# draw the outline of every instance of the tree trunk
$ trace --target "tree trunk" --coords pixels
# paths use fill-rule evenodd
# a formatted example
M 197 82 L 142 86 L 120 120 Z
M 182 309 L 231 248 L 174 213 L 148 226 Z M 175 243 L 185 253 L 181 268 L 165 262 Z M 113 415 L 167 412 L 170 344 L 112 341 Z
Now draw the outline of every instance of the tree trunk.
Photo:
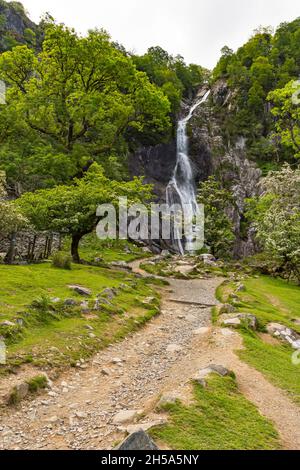
M 72 235 L 71 252 L 73 262 L 78 264 L 80 263 L 79 248 L 79 244 L 81 239 L 83 235 L 77 233 Z
M 15 232 L 11 234 L 10 239 L 10 244 L 9 249 L 6 255 L 4 260 L 6 264 L 12 264 L 14 260 L 15 256 L 16 242 L 16 232 Z

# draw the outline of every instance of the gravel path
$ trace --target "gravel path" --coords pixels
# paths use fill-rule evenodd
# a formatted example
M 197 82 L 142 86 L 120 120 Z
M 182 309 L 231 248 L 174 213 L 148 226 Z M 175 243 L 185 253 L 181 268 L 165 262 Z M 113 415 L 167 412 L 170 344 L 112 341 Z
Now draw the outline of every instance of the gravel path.
M 216 304 L 215 289 L 222 282 L 221 278 L 202 280 L 171 280 L 163 301 L 161 315 L 153 319 L 141 330 L 131 335 L 121 342 L 110 346 L 95 356 L 85 370 L 68 370 L 47 394 L 22 404 L 18 409 L 6 411 L 0 418 L 0 449 L 110 449 L 125 436 L 124 431 L 129 425 L 114 422 L 116 415 L 123 410 L 142 410 L 144 414 L 140 422 L 146 424 L 163 420 L 165 416 L 155 413 L 154 406 L 162 393 L 172 393 L 184 400 L 189 401 L 190 380 L 198 370 L 212 363 L 221 364 L 235 372 L 240 389 L 248 399 L 257 405 L 261 413 L 273 421 L 280 434 L 284 447 L 288 449 L 300 449 L 300 408 L 292 402 L 286 394 L 269 383 L 264 376 L 239 360 L 234 351 L 243 348 L 241 335 L 228 329 L 212 328 L 210 322 L 210 308 L 204 308 L 200 304 Z M 139 272 L 139 263 L 133 263 L 134 271 Z

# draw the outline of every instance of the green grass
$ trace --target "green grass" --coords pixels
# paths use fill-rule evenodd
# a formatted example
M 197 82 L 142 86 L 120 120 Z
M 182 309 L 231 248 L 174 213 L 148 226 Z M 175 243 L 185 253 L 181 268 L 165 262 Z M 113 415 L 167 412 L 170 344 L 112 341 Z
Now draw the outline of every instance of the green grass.
M 282 280 L 265 276 L 246 279 L 243 283 L 247 290 L 238 294 L 238 300 L 235 304 L 240 312 L 248 312 L 257 316 L 262 331 L 269 322 L 277 322 L 285 325 L 295 330 L 300 334 L 300 326 L 291 321 L 300 317 L 300 287 Z M 292 355 L 294 351 L 290 346 L 283 343 L 276 345 L 266 343 L 258 334 L 241 329 L 244 340 L 245 349 L 238 352 L 240 358 L 263 373 L 272 383 L 288 392 L 288 393 L 295 402 L 300 403 L 300 366 L 292 364 Z M 233 284 L 228 284 L 224 283 L 217 291 L 217 298 L 223 302 L 228 302 L 230 299 L 230 294 L 234 288 Z
M 93 233 L 82 238 L 79 248 L 81 258 L 86 261 L 93 262 L 98 258 L 102 259 L 104 263 L 109 263 L 115 261 L 121 261 L 130 262 L 139 259 L 154 256 L 150 253 L 145 252 L 139 247 L 125 240 L 101 240 L 97 238 L 96 234 Z M 69 252 L 70 248 L 70 240 L 65 240 L 64 249 Z
M 244 332 L 243 334 L 245 350 L 238 351 L 238 354 L 241 359 L 261 372 L 275 385 L 285 390 L 296 403 L 300 404 L 300 366 L 293 365 L 291 356 L 294 351 L 287 345 L 273 345 L 265 343 L 257 336 L 252 336 Z
M 119 340 L 142 325 L 159 312 L 159 296 L 153 288 L 153 280 L 136 278 L 130 273 L 97 267 L 81 265 L 72 265 L 72 270 L 65 270 L 53 267 L 49 261 L 44 263 L 25 266 L 12 266 L 0 265 L 0 322 L 8 320 L 16 324 L 17 320 L 22 320 L 23 325 L 12 327 L 1 327 L 0 334 L 4 334 L 7 347 L 7 355 L 8 361 L 6 366 L 0 366 L 0 372 L 6 372 L 23 363 L 32 363 L 37 366 L 63 367 L 76 364 L 78 360 L 87 358 L 113 341 Z M 97 294 L 107 287 L 121 287 L 119 293 L 112 301 L 112 306 L 105 306 L 99 311 L 91 311 L 92 317 L 90 318 L 83 314 L 79 307 L 65 307 L 62 302 L 67 298 L 73 298 L 79 302 L 85 299 L 68 288 L 68 284 L 78 284 L 91 289 L 92 295 L 88 305 L 92 308 Z M 158 300 L 147 306 L 142 303 L 143 299 L 152 296 Z M 62 301 L 52 304 L 50 298 L 58 298 Z M 88 329 L 87 324 L 93 329 Z
M 204 388 L 198 384 L 194 384 L 194 402 L 187 407 L 179 402 L 175 404 L 169 404 L 166 408 L 169 414 L 169 424 L 155 428 L 150 431 L 153 438 L 165 444 L 171 449 L 182 450 L 265 450 L 277 449 L 281 447 L 277 432 L 271 423 L 258 412 L 257 408 L 240 393 L 234 378 L 230 377 L 222 378 L 213 373 L 208 379 L 208 387 Z

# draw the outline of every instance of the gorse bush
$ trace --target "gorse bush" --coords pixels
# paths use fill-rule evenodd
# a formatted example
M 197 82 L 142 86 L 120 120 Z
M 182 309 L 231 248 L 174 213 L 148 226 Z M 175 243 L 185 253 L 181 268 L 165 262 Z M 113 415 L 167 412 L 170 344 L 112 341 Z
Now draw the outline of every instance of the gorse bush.
M 71 256 L 65 253 L 61 252 L 57 252 L 53 255 L 52 264 L 53 266 L 57 268 L 65 269 L 70 270 L 72 269 L 72 262 Z

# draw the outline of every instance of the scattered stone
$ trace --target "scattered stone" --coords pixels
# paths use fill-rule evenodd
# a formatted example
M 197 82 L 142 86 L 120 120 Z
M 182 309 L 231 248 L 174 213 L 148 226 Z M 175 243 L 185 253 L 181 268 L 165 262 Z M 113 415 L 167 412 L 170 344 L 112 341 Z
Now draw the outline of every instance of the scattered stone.
M 80 418 L 78 419 L 83 419 L 87 417 L 87 413 L 85 412 L 77 411 L 79 412 L 75 412 L 75 417 Z
M 16 324 L 8 320 L 4 320 L 4 321 L 0 323 L 0 326 L 9 327 L 14 327 L 15 325 Z
M 246 314 L 240 313 L 242 314 L 238 314 L 238 318 L 246 323 L 247 323 L 248 327 L 254 330 L 257 330 L 258 326 L 258 320 L 256 316 L 252 314 Z
M 224 305 L 221 305 L 219 310 L 220 316 L 221 314 L 234 313 L 236 311 L 236 307 L 232 306 L 234 305 L 228 304 L 223 304 Z
M 107 368 L 102 368 L 101 370 L 101 374 L 105 376 L 109 376 L 110 374 L 110 370 Z
M 56 297 L 54 298 L 52 298 L 51 301 L 53 303 L 58 303 L 62 300 L 60 298 Z
M 88 301 L 84 301 L 80 303 L 80 308 L 83 314 L 84 313 L 88 313 L 90 310 L 89 306 Z
M 167 393 L 162 395 L 157 405 L 157 408 L 160 409 L 166 406 L 170 405 L 175 404 L 179 397 L 174 394 Z
M 90 289 L 77 285 L 69 285 L 68 287 L 73 290 L 80 295 L 85 296 L 91 296 L 92 293 Z
M 241 321 L 240 318 L 231 318 L 229 319 L 225 319 L 223 322 L 224 325 L 226 326 L 239 327 L 241 325 Z
M 84 327 L 89 330 L 92 331 L 95 329 L 90 325 L 88 324 L 87 323 Z
M 196 335 L 203 335 L 207 334 L 210 330 L 210 328 L 208 327 L 201 327 L 193 331 L 193 334 Z
M 23 382 L 23 383 L 16 385 L 12 390 L 8 397 L 8 403 L 11 404 L 15 404 L 19 402 L 25 398 L 28 395 L 29 391 L 29 385 L 25 382 Z
M 193 379 L 196 381 L 201 385 L 205 387 L 206 387 L 207 384 L 205 379 L 212 373 L 216 373 L 221 376 L 224 377 L 229 375 L 230 371 L 226 368 L 224 366 L 220 365 L 211 364 L 205 368 L 200 370 Z
M 242 292 L 246 291 L 246 289 L 245 285 L 244 285 L 241 283 L 237 286 L 236 291 L 237 292 Z
M 169 344 L 166 349 L 167 352 L 172 353 L 180 352 L 182 349 L 182 347 L 177 344 Z
M 300 335 L 294 330 L 289 328 L 284 325 L 277 323 L 271 323 L 267 325 L 267 329 L 268 333 L 282 340 L 287 343 L 295 349 L 300 349 Z
M 58 416 L 55 415 L 51 417 L 46 420 L 47 422 L 51 423 L 55 423 L 59 420 Z
M 120 424 L 128 423 L 132 422 L 137 418 L 140 413 L 141 415 L 141 411 L 137 410 L 122 410 L 114 416 L 113 420 L 113 424 L 117 425 Z
M 127 433 L 132 434 L 132 433 L 140 431 L 140 430 L 145 431 L 145 432 L 154 427 L 159 426 L 166 424 L 167 424 L 167 419 L 163 418 L 158 420 L 145 423 L 139 423 L 134 425 L 130 425 L 125 428 L 126 429 L 122 428 L 119 430 L 124 431 L 125 429 Z
M 104 296 L 108 298 L 110 300 L 112 300 L 117 294 L 117 289 L 111 288 L 107 288 L 105 289 L 101 292 L 100 296 Z
M 70 299 L 66 299 L 64 302 L 64 305 L 67 306 L 76 306 L 77 304 L 76 300 L 71 298 L 68 298 Z
M 115 262 L 111 262 L 110 265 L 112 267 L 123 269 L 130 271 L 132 271 L 131 265 L 130 267 L 125 261 L 113 261 Z
M 117 450 L 160 450 L 144 430 L 139 430 L 129 435 L 117 448 Z
M 150 305 L 154 303 L 156 299 L 154 298 L 156 297 L 149 297 L 145 298 L 142 302 L 144 305 Z

